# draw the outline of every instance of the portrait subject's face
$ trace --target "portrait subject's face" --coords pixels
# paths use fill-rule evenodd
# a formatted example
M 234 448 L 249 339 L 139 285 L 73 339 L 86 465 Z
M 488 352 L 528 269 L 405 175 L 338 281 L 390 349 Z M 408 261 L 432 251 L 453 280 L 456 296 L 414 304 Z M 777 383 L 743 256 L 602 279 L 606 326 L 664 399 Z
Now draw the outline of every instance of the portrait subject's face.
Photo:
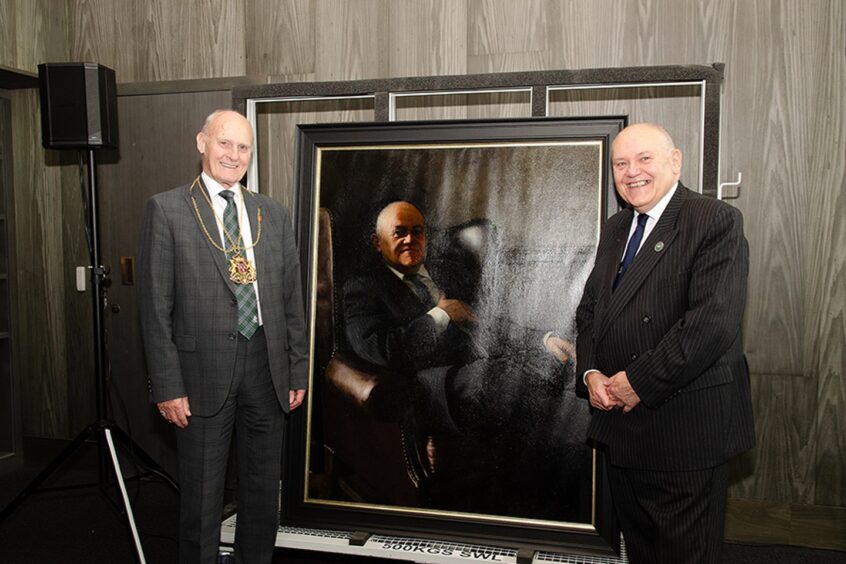
M 611 153 L 613 171 L 616 188 L 622 199 L 641 213 L 645 213 L 652 209 L 680 178 L 682 158 L 680 151 L 673 147 L 672 140 L 665 132 L 648 124 L 637 124 L 624 129 L 613 142 Z
M 402 273 L 416 273 L 425 260 L 427 251 L 427 236 L 423 217 L 419 210 L 411 204 L 406 202 L 394 202 L 385 207 L 379 215 L 373 240 L 375 246 L 386 263 Z
M 202 154 L 202 163 L 203 171 L 225 187 L 228 188 L 240 181 L 246 172 L 252 153 L 252 144 L 253 138 L 251 124 L 242 116 L 235 111 L 222 113 L 209 124 L 205 132 L 200 132 L 196 137 L 198 151 Z

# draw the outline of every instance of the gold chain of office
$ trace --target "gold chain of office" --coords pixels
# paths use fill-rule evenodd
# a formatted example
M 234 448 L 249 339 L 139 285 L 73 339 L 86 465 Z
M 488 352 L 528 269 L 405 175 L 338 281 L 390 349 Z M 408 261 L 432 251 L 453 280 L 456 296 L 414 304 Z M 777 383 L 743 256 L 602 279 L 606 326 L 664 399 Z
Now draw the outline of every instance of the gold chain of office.
M 261 238 L 262 226 L 261 207 L 257 208 L 257 222 L 258 228 L 255 242 L 247 248 L 241 244 L 242 240 L 239 229 L 237 242 L 233 237 L 216 211 L 208 195 L 204 189 L 200 189 L 213 214 L 222 227 L 225 237 L 232 246 L 228 249 L 218 244 L 214 237 L 210 234 L 200 213 L 199 208 L 193 193 L 194 187 L 201 183 L 199 175 L 192 184 L 189 190 L 196 215 L 205 236 L 214 247 L 229 256 L 229 277 L 235 284 L 251 284 L 256 281 L 257 277 L 255 268 L 246 257 L 244 252 L 257 246 Z

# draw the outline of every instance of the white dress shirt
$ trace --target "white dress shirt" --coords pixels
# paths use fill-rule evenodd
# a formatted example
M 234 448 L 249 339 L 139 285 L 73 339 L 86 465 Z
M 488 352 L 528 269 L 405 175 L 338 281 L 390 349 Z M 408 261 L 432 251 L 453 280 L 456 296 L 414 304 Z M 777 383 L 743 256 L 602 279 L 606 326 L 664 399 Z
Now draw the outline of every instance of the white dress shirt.
M 243 189 L 238 183 L 227 189 L 234 193 L 234 201 L 237 206 L 239 227 L 241 234 L 242 246 L 246 248 L 245 254 L 248 261 L 256 268 L 256 265 L 251 226 L 244 203 Z M 218 229 L 219 239 L 223 247 L 227 249 L 231 248 L 232 243 L 225 237 L 222 220 L 227 203 L 226 199 L 219 195 L 226 188 L 202 171 L 201 176 L 209 192 Z M 252 284 L 256 294 L 258 317 L 258 324 L 262 325 L 262 319 L 260 298 L 257 280 Z

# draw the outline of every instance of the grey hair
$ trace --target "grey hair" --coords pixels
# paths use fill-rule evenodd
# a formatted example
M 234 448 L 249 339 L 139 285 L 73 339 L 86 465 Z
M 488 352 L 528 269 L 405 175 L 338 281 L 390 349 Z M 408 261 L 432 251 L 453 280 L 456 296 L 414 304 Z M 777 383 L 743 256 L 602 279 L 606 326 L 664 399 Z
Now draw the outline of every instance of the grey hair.
M 202 134 L 206 137 L 208 136 L 208 130 L 210 126 L 217 118 L 226 113 L 230 113 L 230 112 L 238 114 L 240 116 L 241 114 L 236 111 L 231 109 L 222 108 L 214 111 L 207 116 L 201 129 L 200 132 Z

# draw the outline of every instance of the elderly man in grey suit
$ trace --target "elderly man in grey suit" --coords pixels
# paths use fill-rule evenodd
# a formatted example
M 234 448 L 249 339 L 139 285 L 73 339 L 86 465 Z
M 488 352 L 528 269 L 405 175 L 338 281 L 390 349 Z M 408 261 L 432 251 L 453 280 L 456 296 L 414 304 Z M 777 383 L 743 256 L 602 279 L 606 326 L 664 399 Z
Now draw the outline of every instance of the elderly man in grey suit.
M 748 248 L 739 211 L 723 202 L 690 191 L 679 182 L 683 157 L 666 130 L 654 124 L 637 124 L 624 129 L 612 143 L 611 158 L 617 192 L 630 207 L 611 217 L 602 229 L 595 263 L 577 313 L 577 384 L 589 397 L 593 412 L 587 435 L 606 450 L 612 495 L 631 563 L 719 563 L 728 479 L 727 460 L 754 445 L 750 387 L 741 338 L 741 321 L 744 309 L 748 266 Z
M 181 495 L 179 561 L 211 563 L 217 560 L 226 467 L 232 434 L 236 435 L 238 480 L 235 561 L 253 564 L 271 562 L 277 527 L 284 415 L 302 404 L 307 386 L 307 346 L 298 258 L 287 210 L 272 199 L 246 190 L 238 183 L 245 173 L 252 154 L 253 134 L 249 121 L 235 111 L 219 110 L 210 115 L 195 140 L 202 159 L 202 173 L 189 184 L 154 196 L 148 203 L 141 237 L 139 289 L 139 306 L 151 396 L 163 418 L 175 426 Z

